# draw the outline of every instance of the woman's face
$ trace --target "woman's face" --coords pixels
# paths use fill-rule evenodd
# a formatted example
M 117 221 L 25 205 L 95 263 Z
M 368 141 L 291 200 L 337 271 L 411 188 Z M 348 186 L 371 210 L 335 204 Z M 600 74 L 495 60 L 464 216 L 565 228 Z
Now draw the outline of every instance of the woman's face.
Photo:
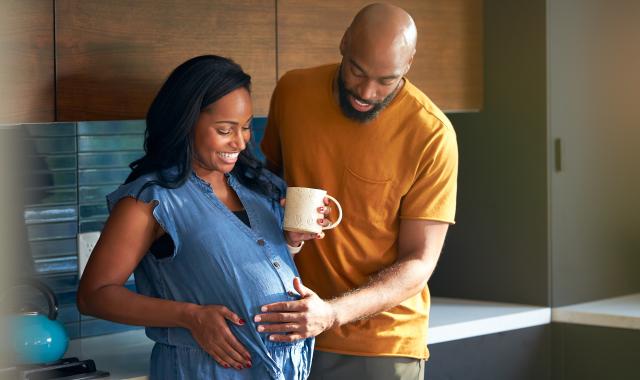
M 252 105 L 250 94 L 246 88 L 238 88 L 208 106 L 201 112 L 194 129 L 194 143 L 195 153 L 194 166 L 210 171 L 217 171 L 223 173 L 228 173 L 233 169 L 240 153 L 244 149 L 251 136 Z

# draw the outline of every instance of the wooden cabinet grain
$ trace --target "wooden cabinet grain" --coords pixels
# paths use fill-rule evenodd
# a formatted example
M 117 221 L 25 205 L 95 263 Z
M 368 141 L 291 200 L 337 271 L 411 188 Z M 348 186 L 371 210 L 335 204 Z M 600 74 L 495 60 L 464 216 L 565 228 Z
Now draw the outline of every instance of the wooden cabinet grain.
M 0 45 L 0 122 L 62 121 L 143 119 L 151 100 L 172 69 L 188 58 L 202 54 L 216 54 L 231 57 L 253 76 L 254 114 L 266 116 L 270 96 L 277 79 L 289 69 L 339 61 L 338 47 L 341 36 L 355 14 L 366 2 L 361 0 L 294 1 L 290 0 L 141 0 L 137 1 L 57 0 L 53 2 L 34 0 L 10 0 L 1 2 Z M 418 52 L 408 77 L 446 111 L 481 109 L 483 100 L 482 52 L 483 34 L 482 0 L 398 0 L 397 4 L 408 10 L 415 18 L 419 31 Z
M 54 94 L 53 7 L 52 2 L 37 0 L 2 0 L 0 4 L 0 123 L 53 121 L 54 116 Z
M 214 54 L 231 57 L 252 75 L 253 85 L 254 110 L 256 114 L 265 114 L 268 108 L 268 101 L 275 82 L 275 3 L 258 0 L 143 0 L 137 1 L 57 0 L 56 5 L 56 42 L 57 120 L 65 121 L 74 120 L 142 119 L 155 94 L 172 69 L 190 57 L 203 54 Z
M 475 110 L 482 108 L 483 78 L 482 66 L 483 30 L 483 0 L 440 0 L 436 1 L 398 0 L 395 4 L 407 10 L 413 17 L 418 29 L 418 43 L 416 56 L 408 77 L 443 109 L 448 111 Z M 278 77 L 282 76 L 287 70 L 340 61 L 339 43 L 345 30 L 358 10 L 371 1 L 355 0 L 327 0 L 320 2 L 309 0 L 278 0 Z

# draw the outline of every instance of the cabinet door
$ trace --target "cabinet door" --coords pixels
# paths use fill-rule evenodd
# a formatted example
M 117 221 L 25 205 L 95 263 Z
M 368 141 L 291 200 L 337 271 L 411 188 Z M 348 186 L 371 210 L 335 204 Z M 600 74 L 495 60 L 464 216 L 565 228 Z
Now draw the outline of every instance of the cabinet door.
M 416 56 L 407 77 L 443 109 L 448 111 L 477 110 L 482 107 L 482 64 L 483 0 L 400 0 L 393 2 L 408 11 L 413 17 L 418 29 L 418 43 Z M 344 32 L 359 9 L 370 1 L 352 0 L 327 0 L 320 2 L 308 0 L 278 0 L 278 77 L 292 69 L 340 61 L 339 44 Z
M 548 121 L 551 140 L 550 151 L 555 154 L 550 157 L 550 206 L 553 306 L 561 306 L 640 292 L 640 171 L 637 166 L 640 161 L 640 108 L 637 103 L 640 96 L 640 51 L 638 47 L 640 28 L 636 18 L 640 13 L 640 2 L 620 0 L 612 2 L 586 2 L 579 0 L 547 2 Z
M 275 82 L 275 3 L 257 0 L 139 0 L 134 2 L 122 0 L 57 0 L 56 5 L 56 44 L 57 120 L 143 119 L 155 94 L 172 69 L 189 58 L 203 54 L 214 54 L 230 57 L 243 66 L 253 79 L 254 111 L 256 115 L 266 114 L 270 95 Z
M 41 122 L 54 121 L 54 75 L 53 30 L 53 5 L 51 1 L 31 0 L 2 0 L 0 6 L 0 123 L 21 122 Z

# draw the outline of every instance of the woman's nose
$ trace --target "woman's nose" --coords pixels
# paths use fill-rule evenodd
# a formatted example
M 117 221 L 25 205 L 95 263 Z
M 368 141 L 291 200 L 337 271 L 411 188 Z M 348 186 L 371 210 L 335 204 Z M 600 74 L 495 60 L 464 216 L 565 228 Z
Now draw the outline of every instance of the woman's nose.
M 246 145 L 242 132 L 242 130 L 239 130 L 233 134 L 233 138 L 231 142 L 234 148 L 240 151 L 245 149 Z

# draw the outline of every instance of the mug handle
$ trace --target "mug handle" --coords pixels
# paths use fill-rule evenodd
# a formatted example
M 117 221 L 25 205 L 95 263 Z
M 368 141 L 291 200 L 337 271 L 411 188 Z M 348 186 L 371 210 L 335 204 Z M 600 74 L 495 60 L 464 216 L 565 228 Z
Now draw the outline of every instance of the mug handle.
M 326 197 L 330 199 L 337 207 L 339 214 L 339 216 L 337 220 L 333 222 L 329 225 L 321 228 L 323 229 L 321 230 L 326 230 L 334 228 L 339 225 L 342 219 L 343 214 L 342 213 L 342 209 L 340 204 L 335 198 L 328 194 L 326 194 Z

